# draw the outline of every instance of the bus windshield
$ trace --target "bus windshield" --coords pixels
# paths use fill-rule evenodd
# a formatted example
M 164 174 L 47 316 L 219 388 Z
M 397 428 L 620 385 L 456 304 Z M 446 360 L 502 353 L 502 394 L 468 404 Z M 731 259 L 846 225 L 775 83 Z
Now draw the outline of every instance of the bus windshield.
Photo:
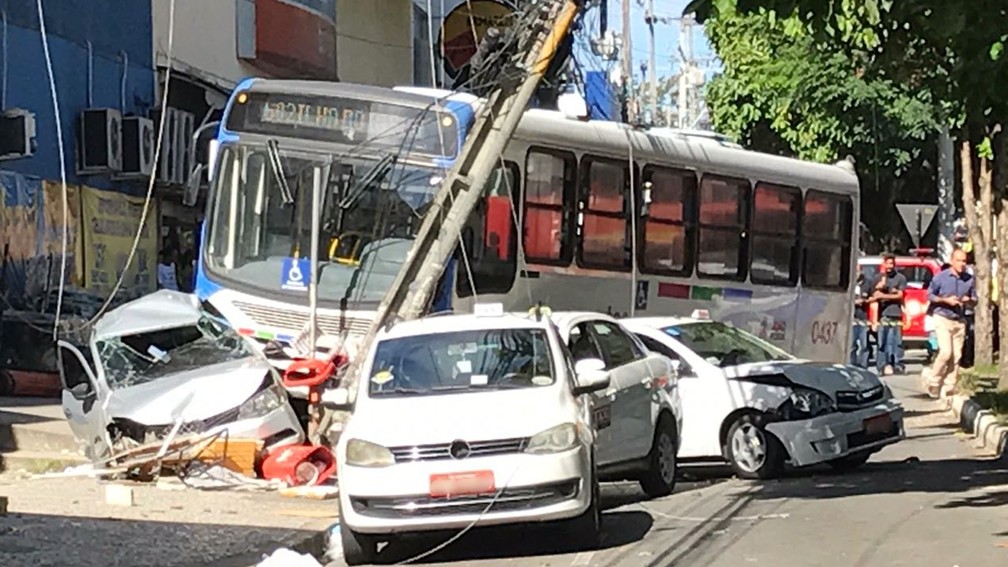
M 292 152 L 281 148 L 271 153 L 265 145 L 234 144 L 222 147 L 219 172 L 216 177 L 205 256 L 206 268 L 210 273 L 263 291 L 305 297 L 310 274 L 313 184 L 316 167 L 329 166 L 320 203 L 319 272 L 319 301 L 328 302 L 370 303 L 380 301 L 396 277 L 428 205 L 437 190 L 445 172 L 439 168 L 411 166 L 398 163 L 394 154 L 373 152 L 366 158 Z

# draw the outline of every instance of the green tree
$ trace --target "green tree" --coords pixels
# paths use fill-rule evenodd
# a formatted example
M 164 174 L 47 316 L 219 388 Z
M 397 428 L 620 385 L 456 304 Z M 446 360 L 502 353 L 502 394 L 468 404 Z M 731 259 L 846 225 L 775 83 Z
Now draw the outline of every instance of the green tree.
M 934 141 L 937 134 L 934 105 L 927 94 L 915 94 L 885 79 L 866 77 L 854 59 L 843 52 L 831 51 L 808 32 L 797 17 L 781 19 L 765 9 L 746 14 L 726 10 L 707 20 L 705 29 L 724 66 L 724 72 L 709 83 L 706 98 L 716 130 L 734 137 L 753 149 L 822 162 L 832 162 L 852 155 L 863 187 L 862 219 L 875 235 L 904 235 L 904 228 L 892 213 L 894 202 L 934 199 Z

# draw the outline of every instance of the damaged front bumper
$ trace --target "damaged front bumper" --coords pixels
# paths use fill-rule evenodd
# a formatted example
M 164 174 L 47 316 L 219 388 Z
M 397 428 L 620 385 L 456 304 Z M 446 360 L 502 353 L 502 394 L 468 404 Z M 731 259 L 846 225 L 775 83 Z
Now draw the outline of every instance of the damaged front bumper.
M 837 412 L 810 419 L 795 421 L 780 421 L 767 424 L 766 429 L 780 440 L 788 451 L 793 466 L 802 467 L 840 459 L 854 453 L 875 452 L 887 445 L 893 444 L 905 438 L 903 419 L 904 409 L 897 401 L 890 399 L 860 410 L 845 412 Z

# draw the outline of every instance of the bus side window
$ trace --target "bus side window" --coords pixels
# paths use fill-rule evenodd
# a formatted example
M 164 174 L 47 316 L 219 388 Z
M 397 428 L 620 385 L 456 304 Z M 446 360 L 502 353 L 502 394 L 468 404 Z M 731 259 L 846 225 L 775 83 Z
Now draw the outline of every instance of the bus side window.
M 793 286 L 797 283 L 799 275 L 799 248 L 798 233 L 801 209 L 801 192 L 799 188 L 782 186 L 759 182 L 754 191 L 752 225 L 752 248 L 750 269 L 751 279 L 754 283 Z
M 850 258 L 852 246 L 853 203 L 850 197 L 816 190 L 808 190 L 805 197 L 802 224 L 802 236 L 804 243 L 804 254 L 802 272 L 803 285 L 820 288 L 846 289 L 850 282 Z
M 697 272 L 703 276 L 744 281 L 747 273 L 747 246 L 747 222 L 750 185 L 748 180 L 704 175 L 700 185 L 699 210 L 699 232 L 697 262 Z
M 629 173 L 626 162 L 591 158 L 584 158 L 582 162 L 582 178 L 580 185 L 579 209 L 582 215 L 578 258 L 579 264 L 585 267 L 623 271 L 630 267 L 629 223 L 627 219 L 629 211 Z
M 522 239 L 526 259 L 531 263 L 566 266 L 570 264 L 572 258 L 571 229 L 574 212 L 573 200 L 576 171 L 576 159 L 573 154 L 545 149 L 530 149 L 526 159 L 524 198 L 522 213 L 523 235 Z
M 694 172 L 649 166 L 644 167 L 643 176 L 645 186 L 650 192 L 650 201 L 642 218 L 641 228 L 642 232 L 640 262 L 642 272 L 650 274 L 688 276 L 692 273 L 695 235 L 695 208 L 697 189 L 697 178 Z
M 483 193 L 484 198 L 470 216 L 462 231 L 460 245 L 465 254 L 458 254 L 459 263 L 456 274 L 456 289 L 459 297 L 467 297 L 476 293 L 508 293 L 515 282 L 517 263 L 517 247 L 515 222 L 516 216 L 512 206 L 519 191 L 517 181 L 519 177 L 517 163 L 505 162 L 496 167 Z

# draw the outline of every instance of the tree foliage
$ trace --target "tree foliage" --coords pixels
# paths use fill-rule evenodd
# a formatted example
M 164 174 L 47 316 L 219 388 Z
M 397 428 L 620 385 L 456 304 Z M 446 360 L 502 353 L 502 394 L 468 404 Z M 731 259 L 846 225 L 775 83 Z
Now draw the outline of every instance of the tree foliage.
M 937 128 L 935 105 L 927 92 L 914 93 L 887 79 L 866 76 L 856 60 L 842 51 L 831 50 L 808 31 L 799 18 L 792 16 L 782 19 L 766 9 L 747 14 L 725 10 L 706 21 L 706 31 L 724 66 L 724 72 L 709 83 L 706 98 L 715 128 L 755 149 L 822 162 L 835 161 L 849 155 L 853 156 L 866 194 L 864 221 L 877 234 L 902 233 L 902 226 L 889 213 L 896 199 L 921 200 L 921 188 L 933 189 L 932 172 L 924 163 L 931 162 Z

